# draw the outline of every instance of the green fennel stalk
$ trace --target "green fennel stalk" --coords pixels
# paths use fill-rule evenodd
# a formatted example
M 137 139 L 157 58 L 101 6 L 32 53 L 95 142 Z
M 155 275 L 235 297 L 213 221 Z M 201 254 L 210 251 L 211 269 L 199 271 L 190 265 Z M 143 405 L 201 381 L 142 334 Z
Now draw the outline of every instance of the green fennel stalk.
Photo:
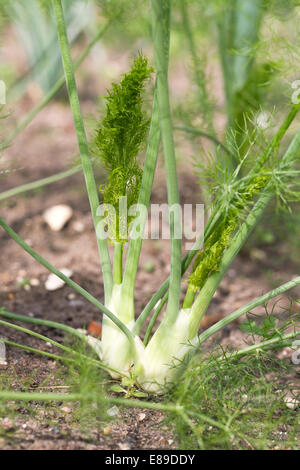
M 0 319 L 0 325 L 12 328 L 19 331 L 23 332 L 29 335 L 39 339 L 56 347 L 62 350 L 66 353 L 73 355 L 77 357 L 84 357 L 88 361 L 100 367 L 105 370 L 116 372 L 115 370 L 106 365 L 100 361 L 90 358 L 76 351 L 69 347 L 67 347 L 45 336 L 23 327 L 4 321 Z
M 206 341 L 210 337 L 219 331 L 224 327 L 230 323 L 234 321 L 243 315 L 249 312 L 256 307 L 260 305 L 266 304 L 269 300 L 280 295 L 296 286 L 300 284 L 300 275 L 298 277 L 274 289 L 252 301 L 228 315 L 207 329 L 199 335 L 199 345 Z
M 173 135 L 173 129 L 170 109 L 168 79 L 168 68 L 170 24 L 170 0 L 152 0 L 152 22 L 155 59 L 157 78 L 157 86 L 161 134 L 166 171 L 169 209 L 179 204 L 179 196 L 176 166 L 176 162 Z M 179 305 L 181 278 L 181 240 L 175 237 L 176 227 L 181 226 L 178 213 L 175 208 L 175 211 L 170 213 L 171 262 L 171 269 L 169 287 L 169 296 L 167 310 L 165 316 L 166 322 L 170 324 L 174 323 L 177 317 Z
M 87 141 L 83 122 L 76 84 L 74 74 L 74 69 L 71 57 L 62 7 L 61 0 L 53 0 L 53 4 L 56 21 L 59 40 L 69 98 L 75 126 L 82 165 L 94 223 L 95 229 L 100 221 L 97 211 L 99 206 L 99 200 Z M 113 281 L 112 276 L 111 265 L 108 250 L 107 241 L 99 238 L 97 239 L 101 262 L 105 290 L 106 302 L 111 297 Z
M 20 194 L 38 189 L 50 184 L 54 183 L 71 176 L 82 171 L 82 166 L 77 167 L 72 168 L 48 177 L 29 183 L 22 185 L 16 187 L 0 193 L 0 201 L 3 201 L 9 198 L 16 196 Z
M 132 341 L 132 334 L 122 322 L 106 307 L 88 292 L 68 277 L 61 272 L 29 246 L 25 241 L 14 232 L 12 228 L 7 225 L 0 216 L 0 225 L 10 236 L 13 239 L 21 246 L 21 248 L 31 255 L 31 256 L 48 270 L 57 276 L 61 279 L 68 285 L 85 298 L 111 319 L 111 321 L 115 323 L 122 332 L 126 335 L 130 342 Z

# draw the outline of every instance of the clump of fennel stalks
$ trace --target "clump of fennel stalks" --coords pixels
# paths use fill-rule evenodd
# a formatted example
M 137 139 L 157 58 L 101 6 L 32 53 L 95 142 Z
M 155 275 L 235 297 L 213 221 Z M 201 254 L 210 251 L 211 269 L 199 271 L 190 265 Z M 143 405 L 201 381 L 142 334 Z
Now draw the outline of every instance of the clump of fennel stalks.
M 59 271 L 31 248 L 0 217 L 0 224 L 22 248 L 102 311 L 104 315 L 102 339 L 99 341 L 71 328 L 48 321 L 22 317 L 24 321 L 47 324 L 67 331 L 89 344 L 100 357 L 92 363 L 106 370 L 114 377 L 130 379 L 147 392 L 161 393 L 170 387 L 186 362 L 198 349 L 201 344 L 226 325 L 252 309 L 300 283 L 300 276 L 245 305 L 199 335 L 200 324 L 213 296 L 229 267 L 275 194 L 285 203 L 298 197 L 297 189 L 294 185 L 298 172 L 292 168 L 300 149 L 300 129 L 296 134 L 285 153 L 280 155 L 280 142 L 298 112 L 300 105 L 294 105 L 272 139 L 258 155 L 247 175 L 239 177 L 252 148 L 245 154 L 237 154 L 238 162 L 236 169 L 224 172 L 223 185 L 219 193 L 214 187 L 212 207 L 203 233 L 200 233 L 193 249 L 181 260 L 181 240 L 176 237 L 176 230 L 181 223 L 178 213 L 170 210 L 171 269 L 170 276 L 153 296 L 137 318 L 134 309 L 134 290 L 147 212 L 137 209 L 138 217 L 130 213 L 124 223 L 114 222 L 113 213 L 119 214 L 119 201 L 126 197 L 131 203 L 148 208 L 159 149 L 161 141 L 165 165 L 169 207 L 180 204 L 179 197 L 168 82 L 168 64 L 170 33 L 170 0 L 151 0 L 156 80 L 150 124 L 143 108 L 143 90 L 152 72 L 145 57 L 139 55 L 133 63 L 131 71 L 123 76 L 120 84 L 114 84 L 106 97 L 106 115 L 96 129 L 93 150 L 108 171 L 107 184 L 99 189 L 109 207 L 103 211 L 99 210 L 99 192 L 95 181 L 88 142 L 86 138 L 70 53 L 61 0 L 53 0 L 53 4 L 69 96 L 96 233 L 101 262 L 105 293 L 104 304 Z M 262 350 L 290 344 L 299 333 L 296 329 L 291 333 L 277 334 L 271 338 L 246 348 L 237 354 L 249 354 L 258 349 Z M 153 335 L 155 321 L 166 303 L 166 308 L 161 322 Z M 147 143 L 143 166 L 137 157 L 146 139 Z M 151 318 L 144 340 L 140 336 L 141 330 L 149 316 Z M 113 243 L 113 267 L 109 258 L 108 243 Z M 181 280 L 194 259 L 193 265 L 187 281 Z M 186 289 L 185 301 L 179 302 L 182 284 Z M 2 311 L 0 315 L 21 320 L 19 316 Z M 77 352 L 68 347 L 66 351 L 76 359 Z M 103 236 L 107 224 L 109 240 Z M 15 325 L 2 321 L 4 325 L 20 329 Z M 128 223 L 132 228 L 127 239 Z M 200 251 L 202 239 L 204 239 L 204 249 Z M 128 245 L 125 259 L 124 245 Z M 56 347 L 67 348 L 55 342 Z M 34 334 L 23 328 L 25 333 Z

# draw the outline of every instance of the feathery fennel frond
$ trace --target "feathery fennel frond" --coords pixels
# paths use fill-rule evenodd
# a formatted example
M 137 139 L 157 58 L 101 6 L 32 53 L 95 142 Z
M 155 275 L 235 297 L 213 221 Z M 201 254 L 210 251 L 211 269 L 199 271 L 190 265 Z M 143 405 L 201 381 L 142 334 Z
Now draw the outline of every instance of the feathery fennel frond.
M 230 153 L 234 156 L 237 162 L 237 167 L 233 170 L 221 163 L 222 159 L 214 156 L 211 152 L 206 154 L 204 159 L 205 163 L 195 159 L 199 184 L 205 187 L 207 191 L 211 196 L 210 201 L 212 208 L 218 207 L 223 212 L 225 219 L 231 211 L 238 209 L 238 212 L 247 207 L 258 186 L 263 187 L 265 182 L 264 179 L 268 179 L 272 161 L 277 162 L 277 147 L 270 151 L 270 140 L 263 129 L 257 127 L 250 129 L 246 128 L 246 138 L 249 144 L 246 152 L 244 154 L 244 147 L 237 130 L 230 130 L 226 136 L 226 147 Z M 249 172 L 253 166 L 254 159 L 257 167 L 255 172 L 249 176 Z M 224 150 L 220 146 L 216 149 L 217 153 L 223 154 Z M 246 176 L 240 176 L 243 169 Z M 248 121 L 255 118 L 249 116 Z
M 138 154 L 145 141 L 150 122 L 142 107 L 143 101 L 142 96 L 146 82 L 153 70 L 148 64 L 148 60 L 140 54 L 134 61 L 131 71 L 126 73 L 119 84 L 113 83 L 106 97 L 106 114 L 97 130 L 94 142 L 94 152 L 104 166 L 108 173 L 108 179 L 105 185 L 100 187 L 100 191 L 103 195 L 105 204 L 111 204 L 115 209 L 119 215 L 119 197 L 127 196 L 127 206 L 131 206 L 137 202 L 142 176 L 142 169 L 137 160 Z
M 272 172 L 271 181 L 272 186 L 272 190 L 276 198 L 276 211 L 283 211 L 292 213 L 291 206 L 290 208 L 291 203 L 300 202 L 300 191 L 299 186 L 300 170 L 291 168 L 291 165 L 285 165 L 278 169 L 275 168 Z M 298 160 L 299 162 L 299 155 Z
M 204 251 L 200 252 L 197 257 L 193 266 L 193 273 L 188 277 L 189 290 L 195 292 L 203 286 L 208 276 L 213 272 L 217 271 L 218 269 L 221 258 L 224 251 L 230 242 L 231 236 L 236 227 L 236 218 L 232 217 L 223 223 L 217 229 L 209 238 L 205 245 Z
M 204 250 L 198 254 L 193 267 L 192 272 L 188 279 L 188 288 L 190 292 L 195 292 L 203 286 L 209 275 L 218 270 L 220 261 L 225 250 L 228 246 L 235 231 L 245 219 L 256 200 L 256 196 L 264 189 L 271 180 L 275 182 L 274 174 L 279 178 L 279 175 L 283 176 L 281 171 L 277 169 L 278 161 L 274 156 L 277 152 L 277 147 L 273 152 L 269 152 L 269 157 L 264 159 L 264 152 L 260 153 L 261 148 L 266 148 L 267 137 L 259 130 L 257 131 L 251 131 L 250 146 L 247 151 L 246 155 L 240 154 L 241 150 L 235 138 L 235 133 L 231 134 L 230 142 L 226 145 L 237 154 L 239 163 L 236 169 L 232 171 L 217 164 L 211 159 L 211 163 L 205 168 L 199 165 L 202 171 L 202 180 L 209 177 L 210 192 L 213 196 L 212 207 L 218 210 L 221 215 L 218 223 L 214 231 L 204 243 Z M 258 160 L 262 162 L 258 167 L 256 172 L 251 172 L 246 176 L 239 178 L 239 171 L 246 165 L 249 158 L 252 159 L 253 155 L 259 155 Z M 276 192 L 272 183 L 272 190 Z
M 205 244 L 204 249 L 197 257 L 193 267 L 193 271 L 188 280 L 190 286 L 195 290 L 201 288 L 209 275 L 213 272 L 218 271 L 219 264 L 224 251 L 228 246 L 232 236 L 238 226 L 245 218 L 260 191 L 265 188 L 271 177 L 270 172 L 265 172 L 264 167 L 260 174 L 256 175 L 246 184 L 244 180 L 239 182 L 240 184 L 234 196 L 230 202 L 230 210 L 227 206 L 227 215 L 209 238 Z M 225 202 L 229 203 L 229 199 Z M 226 214 L 226 209 L 223 213 Z
M 268 185 L 268 191 L 272 192 L 277 198 L 277 208 L 289 210 L 290 203 L 300 201 L 300 195 L 298 178 L 299 170 L 293 167 L 300 157 L 296 152 L 292 158 L 284 162 L 280 161 L 278 149 L 280 144 L 273 145 L 274 140 L 268 147 L 264 144 L 265 150 L 256 157 L 255 171 L 249 171 L 247 176 L 238 179 L 239 165 L 235 171 L 231 172 L 223 168 L 223 172 L 215 170 L 211 167 L 206 174 L 212 179 L 210 183 L 214 197 L 212 204 L 214 208 L 219 210 L 221 217 L 214 231 L 205 242 L 203 251 L 198 254 L 193 267 L 192 273 L 188 279 L 188 292 L 194 292 L 202 288 L 209 275 L 218 270 L 222 255 L 230 243 L 231 239 L 240 223 L 244 221 L 261 191 Z M 256 136 L 251 143 L 251 152 L 248 151 L 241 161 L 240 166 L 244 165 L 249 157 L 260 148 L 259 140 Z M 266 136 L 260 132 L 266 143 Z

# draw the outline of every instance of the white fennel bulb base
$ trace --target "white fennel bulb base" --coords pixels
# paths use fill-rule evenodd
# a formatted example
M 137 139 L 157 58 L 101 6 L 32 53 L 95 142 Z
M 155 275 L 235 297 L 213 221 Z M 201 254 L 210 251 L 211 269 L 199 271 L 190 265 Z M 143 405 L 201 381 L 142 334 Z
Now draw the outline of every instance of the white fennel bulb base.
M 191 313 L 191 309 L 182 309 L 179 313 L 176 322 L 170 326 L 166 321 L 162 323 L 155 333 L 146 347 L 138 336 L 135 336 L 133 343 L 131 345 L 125 334 L 110 320 L 105 318 L 103 322 L 102 336 L 102 340 L 100 341 L 90 337 L 90 345 L 97 353 L 105 364 L 113 369 L 117 369 L 120 373 L 112 371 L 109 372 L 113 378 L 119 378 L 123 375 L 128 375 L 133 374 L 137 383 L 140 388 L 149 393 L 162 393 L 170 387 L 176 378 L 179 367 L 188 352 L 192 350 L 198 342 L 197 335 L 190 341 L 189 336 Z M 120 290 L 114 290 L 114 294 L 118 294 L 118 298 L 114 296 L 114 302 L 110 302 L 110 310 L 117 311 L 112 307 L 116 307 L 120 300 Z M 132 332 L 135 323 L 133 321 L 126 325 Z
M 103 318 L 101 348 L 101 360 L 106 364 L 111 367 L 127 374 L 133 366 L 133 353 L 132 348 L 125 334 L 108 318 L 104 316 Z M 120 311 L 122 307 L 122 284 L 114 285 L 111 301 L 108 306 L 109 310 L 115 314 L 120 319 Z M 135 325 L 133 320 L 126 324 L 127 328 L 131 331 Z M 117 374 L 111 373 L 112 377 L 115 378 L 121 377 Z
M 140 359 L 143 366 L 137 378 L 137 381 L 141 388 L 150 393 L 161 393 L 172 385 L 178 373 L 178 368 L 186 355 L 198 342 L 197 335 L 190 342 L 189 337 L 190 309 L 182 309 L 179 313 L 176 322 L 172 325 L 163 322 L 153 336 L 146 348 L 144 348 L 143 358 Z

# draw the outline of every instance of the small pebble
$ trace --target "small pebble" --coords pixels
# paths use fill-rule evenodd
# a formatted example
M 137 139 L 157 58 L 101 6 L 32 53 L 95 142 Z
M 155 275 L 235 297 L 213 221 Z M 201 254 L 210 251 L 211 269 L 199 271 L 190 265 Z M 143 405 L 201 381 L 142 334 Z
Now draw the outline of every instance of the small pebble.
M 79 308 L 84 306 L 84 302 L 83 301 L 78 299 L 79 300 L 71 300 L 69 303 L 70 307 L 77 308 Z
M 260 261 L 265 261 L 267 256 L 265 252 L 262 250 L 257 248 L 253 248 L 250 252 L 250 257 L 255 260 Z
M 292 409 L 296 409 L 300 408 L 300 401 L 295 398 L 287 397 L 284 400 L 287 408 Z
M 6 358 L 6 347 L 5 343 L 0 340 L 0 365 L 7 365 Z
M 35 278 L 34 278 L 30 280 L 30 285 L 34 287 L 39 286 L 40 284 L 40 283 L 39 279 Z
M 10 419 L 6 417 L 2 420 L 1 424 L 4 430 L 9 431 L 14 429 L 14 425 Z
M 79 221 L 75 221 L 73 224 L 73 228 L 76 232 L 81 233 L 83 232 L 85 227 L 83 223 Z
M 61 411 L 63 411 L 65 413 L 71 413 L 72 412 L 71 408 L 70 408 L 66 406 L 62 407 L 61 406 Z
M 119 410 L 117 406 L 115 406 L 111 407 L 111 408 L 107 410 L 107 414 L 112 417 L 117 416 L 119 414 Z
M 126 443 L 121 443 L 118 445 L 120 450 L 131 450 L 131 448 L 129 444 L 125 442 Z
M 71 207 L 63 204 L 57 205 L 48 209 L 43 213 L 43 217 L 44 221 L 48 224 L 52 231 L 61 231 L 66 224 L 71 218 L 73 214 Z
M 45 283 L 45 286 L 46 290 L 50 291 L 54 291 L 64 286 L 65 282 L 57 276 L 55 274 L 51 273 L 48 277 Z M 72 271 L 66 268 L 64 268 L 60 270 L 63 274 L 69 277 L 73 276 L 72 275 Z
M 59 434 L 59 429 L 56 427 L 52 427 L 54 428 L 50 428 L 50 432 L 52 432 L 54 434 Z
M 103 428 L 103 434 L 106 435 L 110 435 L 112 431 L 112 428 L 109 426 L 107 426 Z

